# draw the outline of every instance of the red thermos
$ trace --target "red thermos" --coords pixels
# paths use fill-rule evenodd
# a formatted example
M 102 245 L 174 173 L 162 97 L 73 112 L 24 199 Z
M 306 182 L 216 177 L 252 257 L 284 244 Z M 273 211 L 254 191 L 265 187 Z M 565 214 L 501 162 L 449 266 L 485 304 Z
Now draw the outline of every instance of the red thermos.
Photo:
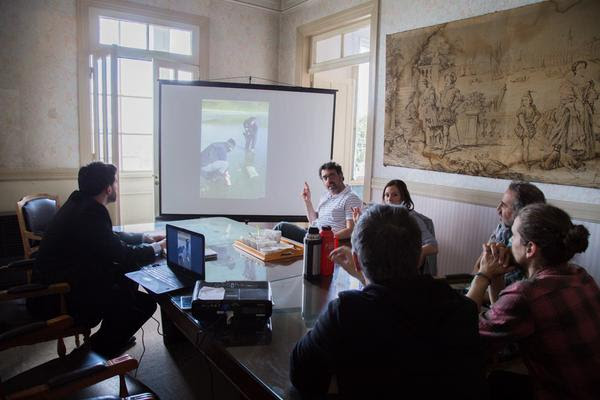
M 334 248 L 334 235 L 332 230 L 330 226 L 323 226 L 320 232 L 321 240 L 322 238 L 321 257 L 321 276 L 329 276 L 333 274 L 333 269 L 334 265 L 333 261 L 329 257 L 329 255 Z

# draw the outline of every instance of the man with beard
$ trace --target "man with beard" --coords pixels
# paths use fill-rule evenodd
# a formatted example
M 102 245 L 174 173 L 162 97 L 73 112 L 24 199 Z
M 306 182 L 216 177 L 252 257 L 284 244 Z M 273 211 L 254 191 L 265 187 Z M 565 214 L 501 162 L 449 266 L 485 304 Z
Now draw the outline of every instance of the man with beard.
M 107 205 L 116 201 L 119 189 L 117 171 L 114 165 L 94 162 L 81 168 L 78 175 L 79 190 L 74 191 L 57 213 L 44 235 L 37 260 L 36 267 L 44 283 L 69 282 L 71 290 L 66 297 L 69 312 L 78 324 L 92 328 L 102 321 L 101 327 L 90 339 L 92 350 L 108 357 L 116 356 L 135 342 L 134 334 L 155 311 L 156 303 L 149 295 L 137 290 L 137 285 L 125 278 L 124 273 L 135 270 L 138 266 L 151 263 L 167 245 L 163 235 L 114 233 Z M 58 304 L 50 299 L 30 303 L 33 310 L 47 315 L 57 312 Z
M 535 203 L 546 203 L 545 197 L 542 191 L 534 185 L 530 183 L 522 181 L 514 181 L 510 183 L 497 207 L 497 212 L 500 218 L 500 222 L 489 238 L 488 243 L 498 243 L 506 247 L 510 246 L 512 235 L 511 227 L 518 212 L 527 205 Z M 525 276 L 521 269 L 517 268 L 512 271 L 507 273 L 502 277 L 497 277 L 491 285 L 493 289 L 490 294 L 493 298 L 494 293 L 498 293 L 505 287 L 517 281 L 522 280 Z M 476 262 L 473 273 L 478 273 L 481 256 Z
M 333 161 L 331 161 L 322 165 L 319 169 L 319 175 L 327 191 L 321 198 L 316 209 L 313 207 L 309 185 L 305 182 L 301 196 L 305 204 L 307 217 L 310 225 L 320 228 L 324 226 L 330 226 L 336 238 L 341 239 L 348 239 L 352 232 L 354 226 L 353 215 L 353 208 L 359 208 L 363 205 L 361 199 L 352 191 L 350 187 L 344 184 L 344 178 L 341 166 Z M 302 242 L 307 230 L 301 228 L 294 224 L 283 222 L 277 225 L 275 229 L 281 230 L 283 236 L 297 241 Z
M 479 332 L 485 342 L 493 347 L 516 342 L 530 375 L 497 371 L 488 377 L 492 398 L 505 399 L 529 398 L 544 399 L 600 399 L 600 290 L 592 277 L 582 268 L 570 263 L 573 256 L 586 250 L 589 242 L 589 231 L 582 225 L 573 224 L 568 214 L 559 208 L 545 204 L 537 203 L 521 208 L 512 225 L 512 245 L 509 251 L 514 261 L 526 274 L 528 278 L 514 283 L 495 296 L 490 309 L 482 312 L 479 319 Z M 478 273 L 474 277 L 468 295 L 481 309 L 486 289 L 497 278 L 502 278 L 508 268 L 509 249 L 496 243 L 484 244 Z

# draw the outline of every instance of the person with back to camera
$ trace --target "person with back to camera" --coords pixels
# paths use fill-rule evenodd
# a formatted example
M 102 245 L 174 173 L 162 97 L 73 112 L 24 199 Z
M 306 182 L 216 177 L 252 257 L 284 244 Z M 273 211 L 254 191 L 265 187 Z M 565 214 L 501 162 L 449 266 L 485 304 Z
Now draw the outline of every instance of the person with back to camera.
M 352 250 L 344 246 L 342 253 L 337 252 L 336 263 L 360 277 L 366 285 L 363 289 L 340 292 L 337 298 L 329 303 L 316 322 L 315 327 L 299 340 L 291 354 L 290 365 L 290 379 L 294 386 L 309 398 L 315 398 L 327 392 L 334 376 L 341 398 L 399 398 L 405 395 L 428 399 L 438 398 L 485 399 L 483 388 L 483 361 L 478 341 L 476 304 L 451 289 L 446 283 L 418 273 L 417 266 L 421 251 L 420 229 L 406 208 L 386 205 L 374 205 L 365 211 L 355 227 L 351 238 Z
M 506 397 L 527 392 L 537 399 L 600 399 L 600 288 L 584 268 L 568 263 L 573 256 L 587 250 L 589 233 L 583 225 L 574 225 L 567 213 L 556 207 L 545 204 L 532 204 L 520 210 L 512 226 L 512 244 L 510 251 L 494 243 L 484 244 L 478 273 L 474 278 L 467 296 L 472 299 L 481 307 L 485 292 L 491 281 L 505 273 L 511 263 L 508 256 L 512 255 L 517 266 L 525 271 L 527 279 L 512 284 L 500 292 L 490 309 L 480 315 L 479 330 L 482 337 L 493 346 L 513 341 L 519 344 L 520 352 L 529 371 L 529 377 L 507 373 L 490 375 L 491 393 L 514 389 L 514 393 L 506 393 Z
M 107 357 L 115 356 L 134 343 L 134 333 L 153 315 L 157 304 L 149 295 L 138 290 L 137 285 L 127 279 L 124 274 L 152 262 L 167 245 L 163 234 L 154 235 L 113 232 L 107 205 L 116 201 L 118 194 L 118 179 L 117 168 L 113 165 L 100 162 L 93 162 L 79 169 L 78 180 L 79 190 L 74 191 L 52 220 L 42 240 L 36 266 L 44 283 L 66 282 L 70 283 L 70 291 L 66 296 L 67 308 L 77 324 L 92 328 L 101 322 L 100 329 L 90 337 L 90 342 L 93 350 Z M 60 307 L 48 298 L 28 303 L 34 312 L 51 314 L 57 313 Z
M 384 204 L 403 206 L 407 209 L 418 225 L 421 232 L 422 243 L 421 252 L 418 264 L 420 268 L 423 266 L 425 259 L 428 255 L 434 255 L 438 253 L 438 245 L 437 241 L 426 225 L 421 215 L 414 210 L 414 204 L 411 198 L 406 184 L 401 180 L 395 179 L 388 182 L 384 188 L 382 199 Z M 353 218 L 356 223 L 361 213 L 360 207 L 353 210 Z

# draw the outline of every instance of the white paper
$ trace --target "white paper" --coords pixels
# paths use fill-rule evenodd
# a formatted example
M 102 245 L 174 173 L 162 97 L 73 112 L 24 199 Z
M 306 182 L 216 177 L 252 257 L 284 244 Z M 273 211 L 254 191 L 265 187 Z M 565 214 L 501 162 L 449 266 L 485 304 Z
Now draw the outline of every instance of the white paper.
M 199 299 L 202 300 L 223 300 L 225 295 L 225 288 L 219 288 L 204 286 L 200 289 L 199 294 Z

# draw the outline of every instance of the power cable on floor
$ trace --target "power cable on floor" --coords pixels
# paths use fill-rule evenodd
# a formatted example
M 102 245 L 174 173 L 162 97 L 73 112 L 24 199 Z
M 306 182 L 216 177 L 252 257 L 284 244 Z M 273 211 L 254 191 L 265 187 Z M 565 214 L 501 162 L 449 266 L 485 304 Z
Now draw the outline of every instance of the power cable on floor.
M 146 350 L 144 338 L 144 331 L 143 327 L 141 327 L 142 337 L 142 353 L 138 361 L 138 368 L 137 366 L 134 376 L 135 379 L 137 376 L 137 374 L 141 366 L 142 360 Z

